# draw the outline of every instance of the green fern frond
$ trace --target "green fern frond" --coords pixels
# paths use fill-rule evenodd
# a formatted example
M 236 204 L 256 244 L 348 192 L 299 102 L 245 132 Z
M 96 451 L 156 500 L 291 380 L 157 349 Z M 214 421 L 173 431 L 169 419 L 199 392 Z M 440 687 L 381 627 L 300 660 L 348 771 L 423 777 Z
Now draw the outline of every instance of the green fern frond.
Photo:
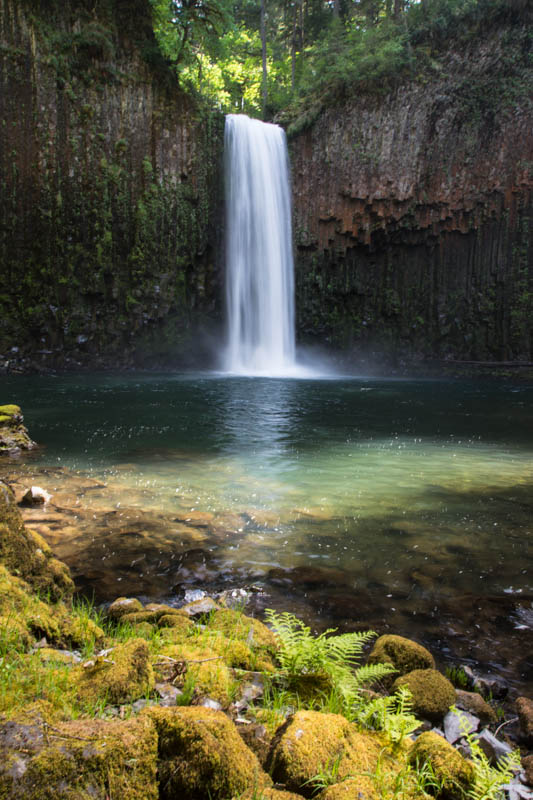
M 375 683 L 390 674 L 396 672 L 396 670 L 392 664 L 386 663 L 380 664 L 370 664 L 364 665 L 358 668 L 355 675 L 358 687 L 362 687 L 371 685 Z

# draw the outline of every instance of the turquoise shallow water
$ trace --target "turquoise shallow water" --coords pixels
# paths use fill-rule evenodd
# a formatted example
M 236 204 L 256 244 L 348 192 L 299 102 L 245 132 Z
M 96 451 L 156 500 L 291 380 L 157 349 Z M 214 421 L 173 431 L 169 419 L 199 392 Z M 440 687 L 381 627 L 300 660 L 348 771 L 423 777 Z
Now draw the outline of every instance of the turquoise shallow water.
M 56 467 L 47 487 L 57 493 L 72 491 L 65 475 L 88 476 L 102 482 L 102 489 L 83 496 L 83 536 L 57 534 L 53 542 L 86 589 L 93 584 L 99 597 L 116 596 L 124 585 L 148 596 L 168 596 L 184 585 L 255 583 L 260 590 L 254 600 L 258 607 L 286 601 L 318 625 L 335 623 L 344 628 L 364 624 L 414 635 L 439 649 L 445 659 L 477 659 L 523 683 L 533 682 L 533 664 L 512 651 L 531 641 L 533 584 L 533 386 L 476 382 L 367 379 L 304 380 L 220 377 L 215 375 L 174 375 L 130 374 L 47 377 L 10 377 L 3 380 L 2 400 L 21 404 L 31 435 L 45 447 L 25 461 L 27 470 Z M 129 545 L 134 527 L 118 531 L 109 514 L 132 516 L 134 509 L 153 516 L 136 519 L 136 554 Z M 179 527 L 191 512 L 208 514 L 192 533 Z M 113 557 L 103 556 L 112 545 Z

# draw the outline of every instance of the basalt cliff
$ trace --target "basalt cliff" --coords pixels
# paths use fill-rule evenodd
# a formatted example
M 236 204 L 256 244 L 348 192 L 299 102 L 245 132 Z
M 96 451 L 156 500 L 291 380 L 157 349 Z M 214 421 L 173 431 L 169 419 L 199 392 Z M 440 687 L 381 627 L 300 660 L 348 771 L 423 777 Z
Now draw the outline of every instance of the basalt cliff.
M 450 47 L 431 76 L 410 80 L 388 94 L 364 93 L 338 102 L 325 109 L 308 129 L 292 138 L 292 165 L 298 294 L 298 325 L 301 335 L 311 341 L 328 341 L 357 355 L 378 358 L 384 354 L 397 361 L 416 358 L 533 361 L 533 279 L 530 234 L 533 176 L 533 84 L 531 62 L 531 31 L 524 13 L 479 37 Z

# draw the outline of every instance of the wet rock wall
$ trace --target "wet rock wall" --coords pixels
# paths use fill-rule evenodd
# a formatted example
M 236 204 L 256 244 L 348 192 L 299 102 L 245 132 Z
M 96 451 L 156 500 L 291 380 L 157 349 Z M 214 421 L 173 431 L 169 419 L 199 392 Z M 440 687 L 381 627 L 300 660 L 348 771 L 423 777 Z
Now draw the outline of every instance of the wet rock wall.
M 310 128 L 291 138 L 296 253 L 298 326 L 301 339 L 345 349 L 352 358 L 384 359 L 399 363 L 416 359 L 533 360 L 533 274 L 530 235 L 533 177 L 533 90 L 530 31 L 525 20 L 515 20 L 445 56 L 439 70 L 407 83 L 387 95 L 360 95 L 327 108 Z
M 181 363 L 200 358 L 206 349 L 197 331 L 206 331 L 218 312 L 219 282 L 216 259 L 219 227 L 223 117 L 204 110 L 178 88 L 176 79 L 158 53 L 152 33 L 148 0 L 97 0 L 89 5 L 75 0 L 0 0 L 0 261 L 0 361 L 17 369 L 142 364 L 153 366 L 160 361 Z

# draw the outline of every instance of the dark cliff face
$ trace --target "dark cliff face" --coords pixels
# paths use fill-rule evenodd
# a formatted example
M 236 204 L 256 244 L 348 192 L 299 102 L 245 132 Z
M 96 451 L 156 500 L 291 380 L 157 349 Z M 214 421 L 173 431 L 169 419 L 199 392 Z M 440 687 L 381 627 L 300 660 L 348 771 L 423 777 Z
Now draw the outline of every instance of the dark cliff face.
M 48 366 L 155 364 L 159 361 L 184 361 L 199 354 L 198 328 L 206 329 L 218 313 L 217 242 L 220 210 L 223 116 L 204 112 L 181 91 L 158 54 L 150 24 L 148 0 L 97 0 L 89 5 L 78 0 L 0 0 L 0 173 L 2 185 L 0 196 L 0 353 L 5 361 L 31 369 Z
M 426 357 L 457 359 L 533 359 L 533 273 L 529 233 L 533 179 L 533 95 L 530 37 L 525 21 L 492 32 L 484 41 L 448 54 L 438 74 L 425 83 L 414 81 L 383 97 L 359 96 L 324 111 L 312 128 L 294 137 L 291 144 L 297 272 L 298 325 L 301 339 L 327 341 L 356 355 L 383 355 L 397 361 Z

